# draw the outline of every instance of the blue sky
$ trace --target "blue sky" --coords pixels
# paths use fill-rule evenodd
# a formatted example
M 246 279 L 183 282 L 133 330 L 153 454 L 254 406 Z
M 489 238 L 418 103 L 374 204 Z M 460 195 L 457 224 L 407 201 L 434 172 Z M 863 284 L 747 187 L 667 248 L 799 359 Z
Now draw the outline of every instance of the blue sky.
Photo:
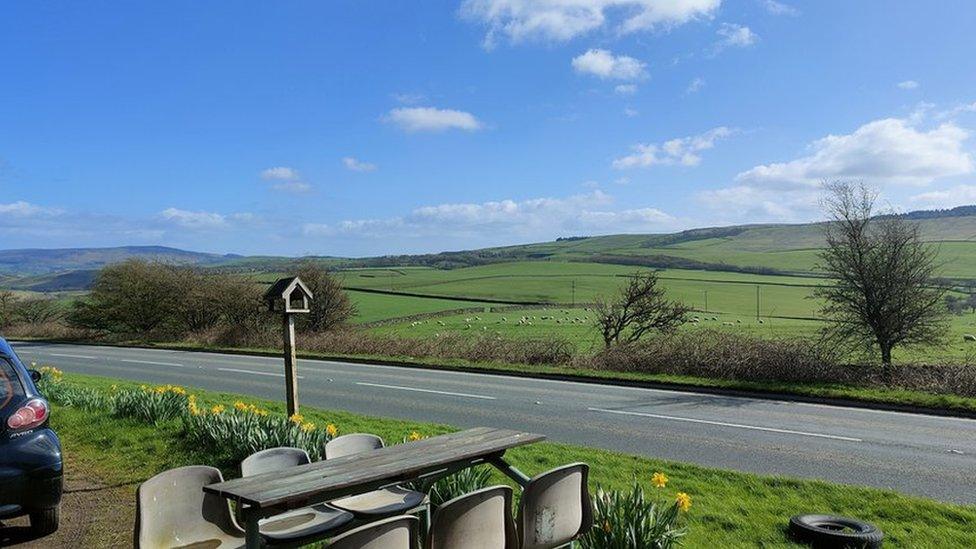
M 817 220 L 818 183 L 826 179 L 858 179 L 877 186 L 890 206 L 904 210 L 976 203 L 976 144 L 970 133 L 976 125 L 976 4 L 968 1 L 918 2 L 723 0 L 480 0 L 401 2 L 363 1 L 257 2 L 4 2 L 0 15 L 0 248 L 161 244 L 223 253 L 356 256 L 460 249 L 593 234 L 663 232 L 725 223 Z

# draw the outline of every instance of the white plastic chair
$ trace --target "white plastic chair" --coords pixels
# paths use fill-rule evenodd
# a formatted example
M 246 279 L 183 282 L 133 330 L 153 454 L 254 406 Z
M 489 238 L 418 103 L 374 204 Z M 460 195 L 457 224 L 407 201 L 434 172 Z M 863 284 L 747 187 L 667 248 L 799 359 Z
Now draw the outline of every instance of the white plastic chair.
M 219 470 L 208 466 L 187 466 L 162 472 L 142 483 L 137 490 L 137 504 L 134 546 L 138 549 L 151 549 L 189 546 L 225 549 L 244 547 L 244 533 L 233 518 L 228 501 L 216 495 L 204 493 L 203 486 L 224 481 Z
M 588 465 L 583 462 L 560 467 L 533 477 L 523 491 L 518 516 L 516 522 L 522 549 L 552 549 L 569 544 L 587 532 L 593 525 L 592 502 L 588 490 Z
M 342 526 L 353 520 L 353 514 L 324 504 L 319 504 L 259 520 L 259 532 L 271 543 L 295 543 L 307 538 L 318 536 Z M 288 447 L 280 447 L 260 451 L 246 458 L 241 464 L 242 477 L 247 477 L 310 463 L 309 455 L 304 449 Z
M 407 514 L 427 506 L 427 496 L 422 493 L 397 486 L 343 498 L 330 502 L 332 506 L 345 510 L 364 518 L 373 518 L 398 514 Z M 327 442 L 324 448 L 326 459 L 334 459 L 382 448 L 385 444 L 381 438 L 372 434 L 356 433 L 341 436 Z
M 486 488 L 455 498 L 444 503 L 436 509 L 426 541 L 425 549 L 518 549 L 518 540 L 511 512 L 513 495 L 512 489 L 507 486 L 496 486 Z
M 419 521 L 415 516 L 397 516 L 367 524 L 349 531 L 333 539 L 326 547 L 330 549 L 419 549 L 418 537 Z

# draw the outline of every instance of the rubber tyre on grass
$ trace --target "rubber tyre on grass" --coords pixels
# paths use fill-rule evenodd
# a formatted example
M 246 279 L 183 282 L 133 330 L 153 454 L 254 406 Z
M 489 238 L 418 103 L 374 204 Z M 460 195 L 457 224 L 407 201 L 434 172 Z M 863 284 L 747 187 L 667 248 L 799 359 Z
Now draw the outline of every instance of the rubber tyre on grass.
M 884 534 L 878 528 L 869 523 L 850 518 L 835 516 L 810 514 L 791 517 L 789 528 L 791 534 L 796 540 L 811 544 L 814 548 L 831 549 L 843 549 L 852 548 L 877 549 L 882 547 Z
M 60 506 L 33 511 L 29 515 L 31 532 L 36 535 L 41 536 L 45 536 L 53 533 L 58 530 L 60 514 Z

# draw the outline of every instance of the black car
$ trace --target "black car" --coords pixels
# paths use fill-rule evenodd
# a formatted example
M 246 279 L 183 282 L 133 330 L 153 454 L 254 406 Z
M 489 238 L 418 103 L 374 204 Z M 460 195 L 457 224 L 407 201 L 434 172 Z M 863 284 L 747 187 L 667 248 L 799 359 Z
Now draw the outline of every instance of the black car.
M 31 529 L 35 534 L 44 535 L 58 530 L 59 510 L 62 493 L 63 465 L 60 441 L 49 425 L 50 406 L 36 388 L 35 383 L 41 376 L 38 372 L 27 369 L 4 339 L 0 338 L 0 520 L 29 514 Z

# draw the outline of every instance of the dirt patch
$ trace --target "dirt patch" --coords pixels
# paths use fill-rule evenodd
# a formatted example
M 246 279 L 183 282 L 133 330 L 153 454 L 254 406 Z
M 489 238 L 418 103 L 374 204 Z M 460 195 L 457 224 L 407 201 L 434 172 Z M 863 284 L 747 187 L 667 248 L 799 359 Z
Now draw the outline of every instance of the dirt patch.
M 65 491 L 62 503 L 59 530 L 53 534 L 42 538 L 36 538 L 30 534 L 27 516 L 0 523 L 0 547 L 13 546 L 24 549 L 97 547 L 101 548 L 120 547 L 131 547 L 135 510 L 135 483 L 122 485 L 105 484 L 90 468 L 78 463 L 73 463 L 69 458 L 66 466 Z

